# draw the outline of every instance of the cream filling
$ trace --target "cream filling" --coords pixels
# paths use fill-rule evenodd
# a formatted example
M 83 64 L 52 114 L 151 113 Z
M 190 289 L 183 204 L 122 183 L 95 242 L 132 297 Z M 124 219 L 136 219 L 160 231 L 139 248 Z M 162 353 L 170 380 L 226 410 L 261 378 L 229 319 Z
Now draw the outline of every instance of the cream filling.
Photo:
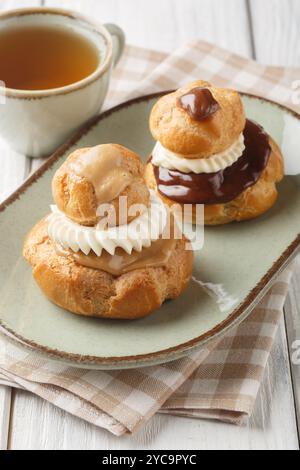
M 172 152 L 157 142 L 152 153 L 152 165 L 159 166 L 171 170 L 176 170 L 182 173 L 193 173 L 197 174 L 204 173 L 214 173 L 223 170 L 236 162 L 242 155 L 245 149 L 244 138 L 243 134 L 241 134 L 231 147 L 224 151 L 207 158 L 197 158 L 197 155 L 190 155 L 191 158 L 187 158 L 183 155 Z
M 101 256 L 103 249 L 113 256 L 118 247 L 124 249 L 126 253 L 131 254 L 133 250 L 140 252 L 143 248 L 150 247 L 152 242 L 159 239 L 163 232 L 168 222 L 168 210 L 154 191 L 150 191 L 150 207 L 138 217 L 131 221 L 129 224 L 115 227 L 111 227 L 106 230 L 102 230 L 96 227 L 87 227 L 76 223 L 71 220 L 55 206 L 51 206 L 52 213 L 48 218 L 48 234 L 51 240 L 65 249 L 69 249 L 76 253 L 81 250 L 86 256 L 93 251 L 97 256 Z

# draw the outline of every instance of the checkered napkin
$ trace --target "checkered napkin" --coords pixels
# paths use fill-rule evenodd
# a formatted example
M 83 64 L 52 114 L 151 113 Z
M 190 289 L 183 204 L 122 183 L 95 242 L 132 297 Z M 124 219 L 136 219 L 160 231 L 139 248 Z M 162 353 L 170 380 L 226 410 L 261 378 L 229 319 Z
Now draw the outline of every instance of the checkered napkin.
M 106 429 L 116 435 L 136 432 L 157 412 L 202 418 L 210 418 L 240 424 L 251 414 L 282 313 L 292 271 L 292 266 L 280 275 L 269 292 L 248 319 L 216 342 L 209 344 L 184 358 L 162 365 L 131 370 L 109 371 L 94 371 L 68 367 L 59 362 L 36 355 L 34 351 L 28 350 L 15 340 L 3 335 L 0 336 L 0 382 L 31 391 L 63 409 L 93 424 Z M 228 86 L 273 99 L 297 110 L 297 106 L 292 103 L 292 82 L 300 78 L 300 70 L 263 66 L 202 41 L 193 41 L 168 57 L 164 54 L 133 47 L 128 47 L 122 60 L 114 73 L 106 108 L 132 97 L 157 91 L 175 88 L 195 79 L 204 79 L 219 85 Z

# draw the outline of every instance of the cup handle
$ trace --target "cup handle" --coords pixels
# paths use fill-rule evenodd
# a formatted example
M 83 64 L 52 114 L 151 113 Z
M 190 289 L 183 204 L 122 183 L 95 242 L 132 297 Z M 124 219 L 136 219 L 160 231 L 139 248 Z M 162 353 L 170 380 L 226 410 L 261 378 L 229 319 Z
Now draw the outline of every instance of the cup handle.
M 123 53 L 125 46 L 125 34 L 123 30 L 118 26 L 112 23 L 108 23 L 103 26 L 109 31 L 110 35 L 111 34 L 113 41 L 113 66 L 116 66 L 120 59 Z

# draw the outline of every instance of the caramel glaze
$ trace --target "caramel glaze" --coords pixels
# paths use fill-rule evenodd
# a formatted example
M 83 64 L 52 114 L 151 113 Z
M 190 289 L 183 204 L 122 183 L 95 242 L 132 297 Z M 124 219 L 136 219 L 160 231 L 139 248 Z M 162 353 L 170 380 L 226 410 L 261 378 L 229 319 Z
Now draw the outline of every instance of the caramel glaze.
M 184 174 L 178 171 L 169 170 L 161 167 L 153 166 L 158 189 L 161 194 L 179 203 L 196 204 L 221 204 L 229 202 L 236 198 L 249 187 L 255 184 L 266 167 L 271 153 L 271 149 L 269 141 L 269 137 L 260 125 L 251 120 L 247 120 L 244 132 L 245 145 L 245 149 L 242 155 L 234 164 L 219 172 L 207 174 L 202 173 L 198 174 L 192 173 Z
M 143 248 L 141 252 L 134 251 L 129 255 L 121 248 L 117 248 L 115 253 L 113 256 L 104 250 L 100 256 L 98 256 L 93 253 L 86 255 L 80 251 L 78 253 L 74 253 L 70 250 L 65 249 L 58 245 L 55 246 L 56 253 L 60 256 L 66 257 L 71 256 L 77 264 L 90 268 L 104 271 L 115 276 L 119 276 L 127 273 L 133 270 L 154 267 L 162 267 L 166 265 L 172 252 L 175 247 L 176 242 L 173 238 L 167 239 L 161 238 L 153 242 L 149 248 Z
M 217 112 L 220 108 L 220 106 L 213 96 L 210 90 L 206 88 L 202 87 L 195 87 L 185 94 L 178 98 L 177 102 L 178 106 L 188 113 L 191 118 L 195 120 L 200 121 L 207 119 Z
M 71 164 L 72 168 L 76 175 L 84 177 L 93 185 L 95 192 L 98 205 L 106 203 L 109 203 L 120 195 L 125 188 L 131 183 L 132 177 L 128 171 L 123 166 L 123 158 L 122 154 L 118 148 L 110 144 L 105 144 L 90 148 L 79 156 L 76 161 Z

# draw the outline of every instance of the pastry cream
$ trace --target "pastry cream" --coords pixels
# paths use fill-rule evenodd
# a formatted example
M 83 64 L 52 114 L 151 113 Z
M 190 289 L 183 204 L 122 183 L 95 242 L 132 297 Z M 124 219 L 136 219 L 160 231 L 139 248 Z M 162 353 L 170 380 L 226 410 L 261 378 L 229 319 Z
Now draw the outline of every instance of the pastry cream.
M 98 205 L 111 202 L 120 195 L 123 191 L 132 181 L 132 175 L 122 166 L 123 156 L 117 148 L 109 144 L 104 144 L 93 147 L 84 152 L 76 161 L 72 163 L 72 168 L 75 174 L 81 177 L 84 177 L 93 185 L 95 192 Z
M 244 138 L 243 134 L 241 134 L 237 141 L 229 148 L 223 152 L 211 156 L 207 158 L 197 158 L 197 155 L 192 155 L 188 159 L 183 155 L 172 152 L 157 142 L 152 153 L 152 164 L 158 167 L 162 167 L 171 170 L 176 170 L 182 173 L 193 173 L 197 174 L 204 173 L 214 173 L 223 170 L 236 162 L 242 155 L 245 149 Z
M 75 262 L 80 265 L 90 268 L 104 271 L 116 276 L 119 276 L 133 270 L 155 267 L 161 267 L 166 265 L 173 250 L 176 242 L 173 238 L 169 239 L 160 238 L 152 243 L 150 247 L 144 248 L 139 252 L 134 251 L 130 255 L 120 248 L 117 248 L 113 256 L 106 252 L 103 252 L 101 256 L 97 256 L 93 253 L 86 255 L 80 251 L 77 253 L 73 253 L 72 251 L 63 249 L 59 244 L 55 246 L 56 251 L 59 256 L 72 256 Z
M 80 251 L 86 255 L 93 251 L 97 256 L 101 256 L 103 249 L 111 255 L 115 254 L 117 248 L 121 248 L 130 255 L 133 250 L 139 252 L 146 247 L 150 247 L 152 242 L 159 239 L 164 231 L 168 221 L 168 210 L 154 191 L 150 191 L 150 206 L 139 216 L 126 225 L 108 228 L 107 230 L 101 230 L 97 227 L 88 227 L 80 225 L 74 222 L 67 217 L 55 206 L 51 206 L 52 212 L 48 219 L 48 232 L 50 239 L 65 249 L 69 249 L 76 253 Z

